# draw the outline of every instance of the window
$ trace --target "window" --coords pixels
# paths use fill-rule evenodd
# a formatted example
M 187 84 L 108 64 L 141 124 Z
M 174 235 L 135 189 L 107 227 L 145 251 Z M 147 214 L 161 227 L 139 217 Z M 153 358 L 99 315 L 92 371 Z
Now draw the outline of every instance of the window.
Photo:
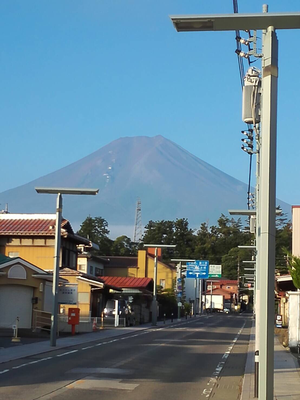
M 94 268 L 92 265 L 89 267 L 89 271 L 90 275 L 93 275 L 94 273 Z
M 27 275 L 26 272 L 25 268 L 22 266 L 17 264 L 17 265 L 11 267 L 8 272 L 8 278 L 17 279 L 22 279 L 26 280 Z
M 78 270 L 84 272 L 86 272 L 85 264 L 78 264 Z
M 79 258 L 78 263 L 78 270 L 84 272 L 86 272 L 86 267 L 85 260 L 80 260 Z
M 161 289 L 165 289 L 165 279 L 160 279 L 160 286 L 163 288 Z
M 96 267 L 95 268 L 95 276 L 103 276 L 103 269 Z

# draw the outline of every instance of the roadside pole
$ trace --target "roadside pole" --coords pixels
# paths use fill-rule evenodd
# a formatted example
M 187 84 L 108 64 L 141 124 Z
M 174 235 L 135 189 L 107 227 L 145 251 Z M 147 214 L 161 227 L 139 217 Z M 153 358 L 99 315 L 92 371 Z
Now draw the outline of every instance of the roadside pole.
M 203 313 L 202 298 L 203 281 L 201 278 L 199 281 L 200 288 L 199 286 L 199 314 L 201 315 Z
M 260 221 L 259 244 L 260 251 L 259 258 L 259 271 L 261 287 L 260 294 L 259 326 L 260 330 L 259 361 L 260 366 L 259 371 L 259 399 L 263 400 L 273 400 L 274 372 L 274 285 L 275 263 L 275 245 L 276 173 L 276 148 L 277 126 L 277 91 L 278 69 L 278 43 L 276 33 L 273 26 L 269 26 L 263 36 L 263 50 L 262 91 L 261 158 L 260 192 L 259 201 Z

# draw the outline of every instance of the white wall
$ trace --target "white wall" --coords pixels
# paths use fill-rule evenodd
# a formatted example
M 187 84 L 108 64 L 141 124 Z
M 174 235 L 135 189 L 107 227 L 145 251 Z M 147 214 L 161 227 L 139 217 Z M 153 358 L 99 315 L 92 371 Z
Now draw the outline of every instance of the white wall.
M 293 231 L 292 238 L 292 254 L 296 256 L 300 257 L 300 206 L 292 206 L 292 233 Z
M 289 335 L 289 347 L 296 347 L 300 340 L 300 291 L 296 291 L 298 292 L 288 292 L 289 296 L 289 323 L 288 327 Z

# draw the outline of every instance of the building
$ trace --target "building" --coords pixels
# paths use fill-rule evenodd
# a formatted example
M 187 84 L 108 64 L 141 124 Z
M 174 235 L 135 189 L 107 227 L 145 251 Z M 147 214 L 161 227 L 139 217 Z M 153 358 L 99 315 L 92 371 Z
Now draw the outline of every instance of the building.
M 11 329 L 13 325 L 18 324 L 18 328 L 32 328 L 35 317 L 44 310 L 50 311 L 52 304 L 52 287 L 53 275 L 25 260 L 19 257 L 11 258 L 0 254 L 0 328 L 7 328 Z M 60 278 L 60 284 L 68 282 Z
M 110 256 L 108 257 L 102 257 L 107 261 L 105 265 L 105 275 L 115 277 L 141 277 L 138 273 L 138 257 L 114 256 Z
M 173 289 L 175 284 L 176 274 L 176 267 L 163 263 L 158 256 L 157 263 L 157 286 L 160 286 L 162 290 L 167 289 Z M 154 263 L 155 259 L 150 249 L 145 250 L 138 250 L 138 277 L 146 277 L 154 279 Z
M 49 271 L 53 270 L 54 265 L 55 247 L 55 230 L 56 218 L 55 214 L 0 214 L 0 253 L 9 257 L 20 257 L 44 270 Z M 60 268 L 64 268 L 77 269 L 78 247 L 82 245 L 92 247 L 93 245 L 90 241 L 75 234 L 69 221 L 63 218 L 61 228 Z

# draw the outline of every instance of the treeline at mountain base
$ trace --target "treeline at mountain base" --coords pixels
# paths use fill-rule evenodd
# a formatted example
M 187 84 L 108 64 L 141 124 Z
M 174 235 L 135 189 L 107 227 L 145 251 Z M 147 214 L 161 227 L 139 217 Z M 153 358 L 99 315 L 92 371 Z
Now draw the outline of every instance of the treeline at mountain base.
M 162 260 L 167 263 L 173 258 L 204 260 L 208 260 L 210 264 L 222 264 L 222 277 L 228 279 L 237 279 L 238 273 L 243 276 L 243 261 L 252 260 L 255 255 L 252 250 L 237 248 L 242 245 L 255 245 L 255 235 L 250 232 L 249 225 L 242 223 L 241 219 L 228 218 L 222 213 L 217 225 L 209 227 L 207 223 L 202 223 L 199 229 L 191 229 L 187 219 L 183 218 L 172 221 L 167 220 L 155 221 L 150 220 L 145 227 L 143 236 L 139 242 L 135 243 L 126 235 L 119 236 L 114 240 L 109 238 L 108 222 L 101 217 L 93 217 L 89 216 L 83 221 L 77 234 L 87 238 L 99 246 L 99 250 L 93 252 L 100 256 L 136 256 L 139 249 L 144 249 L 142 244 L 176 244 L 176 249 L 164 249 L 162 253 Z M 291 251 L 292 235 L 292 229 L 291 222 L 287 220 L 286 216 L 282 215 L 276 219 L 276 272 L 288 272 L 287 253 Z

